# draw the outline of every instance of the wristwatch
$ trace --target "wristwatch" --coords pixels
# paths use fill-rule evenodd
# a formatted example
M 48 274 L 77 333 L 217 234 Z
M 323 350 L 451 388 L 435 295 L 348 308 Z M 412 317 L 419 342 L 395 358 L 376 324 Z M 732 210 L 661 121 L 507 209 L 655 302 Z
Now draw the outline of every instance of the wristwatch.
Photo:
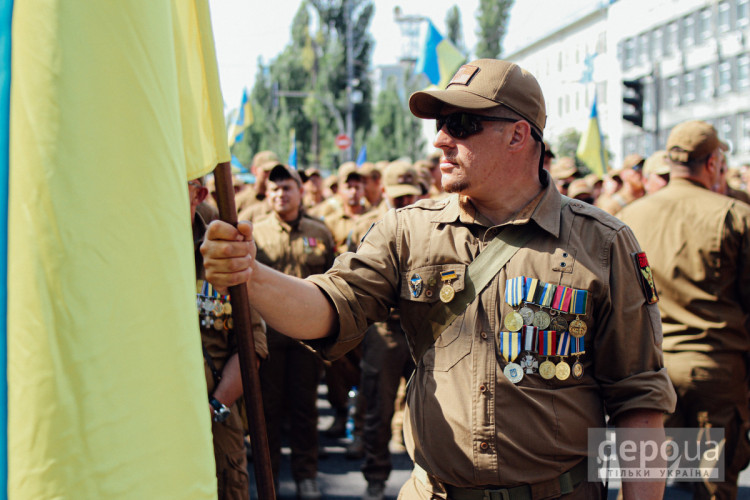
M 223 422 L 229 417 L 231 413 L 230 409 L 215 398 L 209 398 L 209 404 L 212 406 L 214 415 L 213 420 L 215 422 Z

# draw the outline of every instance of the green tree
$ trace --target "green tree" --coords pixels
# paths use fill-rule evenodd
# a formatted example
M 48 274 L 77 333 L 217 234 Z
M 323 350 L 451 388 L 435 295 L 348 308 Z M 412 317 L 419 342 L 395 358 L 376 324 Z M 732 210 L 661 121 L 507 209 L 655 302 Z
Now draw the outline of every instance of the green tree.
M 462 52 L 466 55 L 466 51 L 464 43 L 460 9 L 455 5 L 450 8 L 446 16 L 447 38 Z
M 478 27 L 478 39 L 475 51 L 477 58 L 499 58 L 502 54 L 502 42 L 507 30 L 507 24 L 509 17 L 509 12 L 514 0 L 480 0 L 479 11 L 477 15 Z
M 391 161 L 404 156 L 417 159 L 422 157 L 425 143 L 422 133 L 422 120 L 416 118 L 408 110 L 407 97 L 408 93 L 403 90 L 414 85 L 409 82 L 408 77 L 405 72 L 401 82 L 395 77 L 389 78 L 385 88 L 379 93 L 373 113 L 374 126 L 367 143 L 368 149 L 368 158 L 374 161 L 386 160 Z

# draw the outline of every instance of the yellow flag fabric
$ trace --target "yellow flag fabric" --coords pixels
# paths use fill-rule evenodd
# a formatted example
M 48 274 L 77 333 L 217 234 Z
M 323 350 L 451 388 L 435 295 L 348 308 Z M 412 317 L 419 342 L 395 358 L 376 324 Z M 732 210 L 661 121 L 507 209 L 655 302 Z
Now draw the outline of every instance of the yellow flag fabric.
M 466 59 L 465 55 L 460 52 L 448 39 L 443 39 L 437 46 L 438 62 L 441 78 L 437 88 L 445 89 L 458 69 L 464 63 Z
M 587 165 L 589 169 L 601 178 L 607 170 L 608 155 L 604 145 L 598 120 L 598 115 L 596 97 L 593 102 L 587 130 L 581 135 L 577 149 L 576 156 Z
M 9 499 L 208 499 L 217 497 L 206 387 L 195 302 L 195 277 L 186 180 L 211 171 L 217 162 L 230 161 L 207 0 L 86 2 L 63 0 L 25 0 L 15 4 L 12 33 L 8 277 Z

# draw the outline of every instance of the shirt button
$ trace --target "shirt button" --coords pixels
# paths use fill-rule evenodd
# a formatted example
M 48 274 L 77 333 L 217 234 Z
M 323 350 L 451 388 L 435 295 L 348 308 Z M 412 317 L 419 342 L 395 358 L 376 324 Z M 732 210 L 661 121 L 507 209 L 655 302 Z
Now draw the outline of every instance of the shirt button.
M 565 252 L 561 255 L 565 258 L 569 257 L 568 256 L 568 253 L 566 252 Z
M 487 335 L 484 331 L 480 333 L 481 338 L 486 340 L 487 339 Z
M 487 388 L 486 389 L 486 385 L 482 384 L 479 387 L 480 392 L 485 392 Z
M 560 266 L 562 267 L 566 267 L 566 263 L 565 262 L 561 262 Z
M 488 450 L 489 448 L 489 444 L 485 441 L 484 441 L 480 443 L 480 449 L 484 451 Z

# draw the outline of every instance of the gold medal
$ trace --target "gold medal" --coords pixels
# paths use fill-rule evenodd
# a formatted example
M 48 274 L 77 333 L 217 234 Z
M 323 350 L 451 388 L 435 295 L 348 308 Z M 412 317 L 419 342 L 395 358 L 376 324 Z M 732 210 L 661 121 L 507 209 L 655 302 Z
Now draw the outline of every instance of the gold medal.
M 555 366 L 555 376 L 557 379 L 562 381 L 568 379 L 571 373 L 571 369 L 569 365 L 564 361 L 562 361 Z
M 533 325 L 542 330 L 546 330 L 550 323 L 550 316 L 545 312 L 540 310 L 534 314 Z
M 572 376 L 576 379 L 581 379 L 583 375 L 584 371 L 583 365 L 582 365 L 578 359 L 577 359 L 573 365 L 572 370 Z
M 213 307 L 212 312 L 217 316 L 219 316 L 223 314 L 223 306 L 221 302 L 217 300 L 213 305 Z
M 450 284 L 445 284 L 441 289 L 439 294 L 441 302 L 447 303 L 451 302 L 455 296 L 455 291 Z
M 569 326 L 569 330 L 568 330 L 573 337 L 578 338 L 583 337 L 587 331 L 587 327 L 586 323 L 578 318 L 577 318 L 571 322 Z
M 233 327 L 233 321 L 232 317 L 228 317 L 225 321 L 225 325 L 226 329 L 232 329 Z
M 222 319 L 218 318 L 214 321 L 213 325 L 214 329 L 218 331 L 220 331 L 224 329 L 224 322 Z
M 513 383 L 516 384 L 522 380 L 523 376 L 523 370 L 520 365 L 516 363 L 510 362 L 505 367 L 503 371 L 504 375 Z
M 542 377 L 547 380 L 551 379 L 555 377 L 556 369 L 555 364 L 548 360 L 546 360 L 539 365 L 539 372 Z
M 514 332 L 518 331 L 523 325 L 523 318 L 517 311 L 513 311 L 505 317 L 504 322 L 505 326 L 509 331 Z
M 523 306 L 519 311 L 520 315 L 521 315 L 523 320 L 523 324 L 530 327 L 533 323 L 534 315 L 534 310 L 527 306 Z
M 226 315 L 230 315 L 232 312 L 232 307 L 230 302 L 228 301 L 223 303 L 223 313 Z

